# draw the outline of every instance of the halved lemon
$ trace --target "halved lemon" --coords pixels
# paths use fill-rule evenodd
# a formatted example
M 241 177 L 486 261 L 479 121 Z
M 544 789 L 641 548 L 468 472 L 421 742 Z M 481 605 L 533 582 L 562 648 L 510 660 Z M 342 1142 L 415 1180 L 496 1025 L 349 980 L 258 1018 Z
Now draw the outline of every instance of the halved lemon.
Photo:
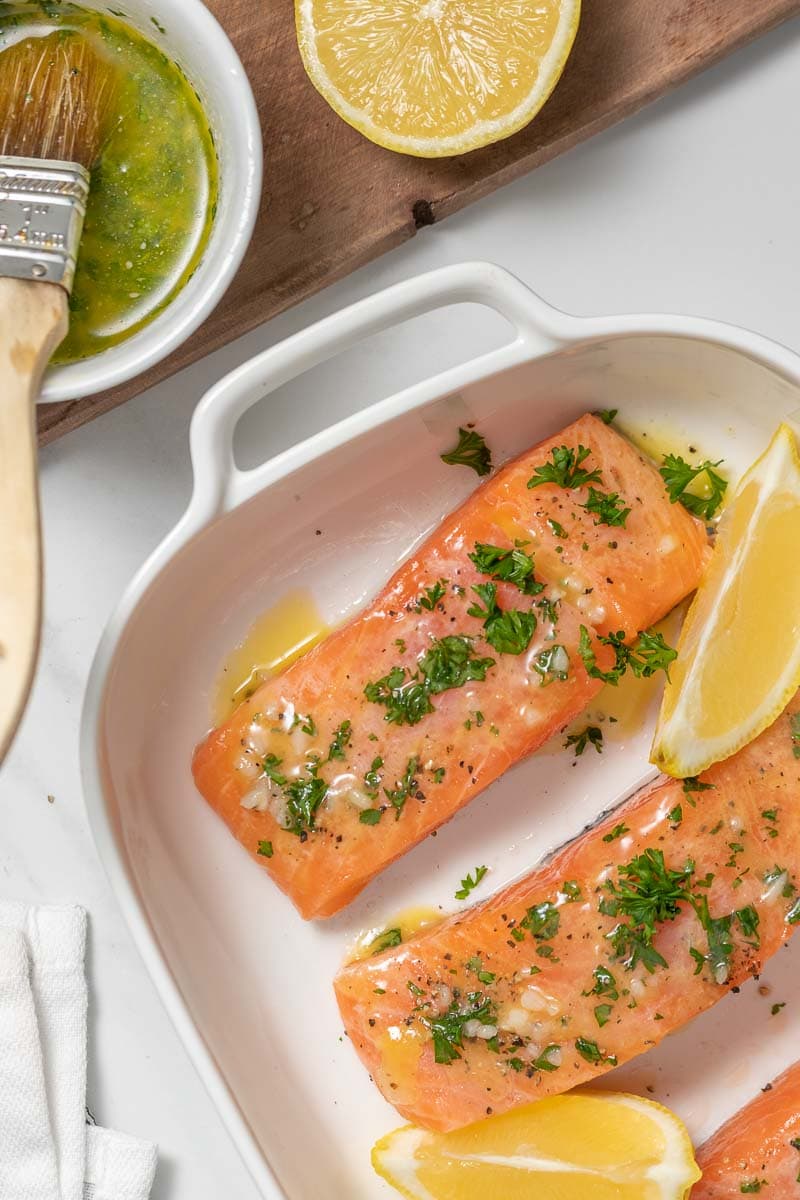
M 700 1176 L 687 1130 L 675 1115 L 657 1103 L 622 1093 L 580 1092 L 548 1098 L 447 1134 L 430 1133 L 409 1125 L 378 1141 L 371 1156 L 376 1171 L 409 1200 L 652 1200 L 682 1200 Z
M 674 777 L 694 776 L 749 743 L 775 720 L 800 685 L 800 459 L 794 433 L 783 424 L 760 459 L 747 471 L 722 516 L 710 565 L 687 615 L 663 698 L 650 761 Z
M 457 155 L 504 138 L 526 125 L 544 104 L 562 73 L 578 27 L 581 0 L 406 0 L 295 0 L 299 48 L 309 78 L 334 110 L 371 141 L 395 151 L 424 158 Z

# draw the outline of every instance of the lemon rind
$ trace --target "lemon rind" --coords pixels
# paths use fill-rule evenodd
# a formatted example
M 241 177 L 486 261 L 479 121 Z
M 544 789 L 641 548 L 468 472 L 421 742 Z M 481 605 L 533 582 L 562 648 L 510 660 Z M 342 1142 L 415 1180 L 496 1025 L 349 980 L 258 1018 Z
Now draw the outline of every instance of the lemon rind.
M 668 719 L 659 715 L 649 760 L 666 774 L 676 778 L 696 776 L 713 765 L 730 757 L 746 746 L 774 723 L 800 686 L 800 645 L 795 651 L 786 668 L 761 705 L 755 719 L 741 726 L 736 735 L 722 734 L 713 739 L 694 742 L 691 735 L 691 710 L 697 704 L 698 682 L 702 677 L 700 666 L 705 648 L 716 631 L 716 622 L 709 622 L 693 651 L 696 666 L 688 672 L 683 684 L 686 697 L 682 705 L 676 703 Z M 778 428 L 764 451 L 743 476 L 737 488 L 737 496 L 751 480 L 761 477 L 789 481 L 800 499 L 800 453 L 794 431 L 784 422 Z M 728 571 L 722 596 L 736 575 L 737 564 L 745 557 L 748 544 L 747 538 L 736 550 L 736 556 Z M 754 519 L 774 492 L 767 490 L 759 502 Z M 687 614 L 684 629 L 691 628 L 692 611 L 697 603 L 697 596 Z M 692 755 L 691 750 L 703 746 L 703 753 Z
M 661 1200 L 683 1200 L 702 1176 L 695 1160 L 693 1146 L 686 1127 L 678 1116 L 660 1103 L 629 1093 L 617 1093 L 581 1089 L 573 1098 L 584 1096 L 602 1100 L 606 1103 L 646 1112 L 663 1136 L 665 1151 L 660 1161 L 647 1169 L 643 1182 L 653 1183 L 658 1188 Z M 372 1152 L 372 1164 L 377 1174 L 408 1200 L 438 1200 L 417 1177 L 415 1167 L 415 1152 L 424 1141 L 437 1136 L 412 1125 L 406 1125 L 383 1137 L 375 1145 Z
M 363 111 L 350 104 L 341 94 L 323 67 L 316 50 L 312 16 L 314 0 L 296 0 L 295 11 L 298 45 L 306 73 L 316 89 L 341 119 L 373 143 L 391 151 L 418 158 L 437 158 L 450 157 L 481 148 L 512 136 L 530 123 L 547 101 L 559 81 L 573 46 L 580 22 L 581 0 L 562 0 L 562 10 L 556 35 L 540 63 L 536 82 L 524 100 L 505 117 L 477 122 L 461 133 L 440 138 L 415 138 L 394 134 L 364 116 Z

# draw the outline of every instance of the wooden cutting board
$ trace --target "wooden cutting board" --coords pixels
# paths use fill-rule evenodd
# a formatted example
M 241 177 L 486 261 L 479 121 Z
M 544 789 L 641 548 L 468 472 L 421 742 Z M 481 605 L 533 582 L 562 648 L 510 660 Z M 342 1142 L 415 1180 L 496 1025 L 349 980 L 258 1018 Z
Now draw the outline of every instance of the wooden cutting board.
M 226 297 L 200 330 L 171 357 L 143 375 L 107 393 L 77 401 L 39 406 L 39 440 L 47 442 L 117 405 L 308 296 L 445 217 L 616 122 L 800 10 L 800 0 L 584 0 L 581 25 L 568 66 L 550 101 L 528 128 L 504 142 L 459 158 L 430 161 L 400 156 L 372 145 L 337 117 L 307 81 L 296 46 L 292 0 L 206 0 L 236 45 L 253 85 L 262 122 L 265 158 L 264 191 L 257 229 L 249 253 Z

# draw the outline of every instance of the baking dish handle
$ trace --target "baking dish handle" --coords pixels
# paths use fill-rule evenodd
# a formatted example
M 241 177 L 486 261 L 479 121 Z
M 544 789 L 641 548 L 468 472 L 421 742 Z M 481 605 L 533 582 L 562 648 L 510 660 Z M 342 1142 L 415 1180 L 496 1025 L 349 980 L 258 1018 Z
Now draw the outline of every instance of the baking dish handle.
M 356 345 L 362 340 L 437 308 L 459 303 L 476 303 L 488 306 L 504 317 L 514 329 L 515 337 L 503 346 L 435 377 L 445 388 L 461 386 L 479 362 L 484 371 L 500 370 L 525 359 L 551 352 L 565 343 L 564 326 L 571 319 L 547 305 L 510 272 L 487 262 L 473 262 L 444 267 L 399 283 L 363 299 L 280 342 L 228 374 L 205 394 L 194 413 L 191 429 L 191 452 L 194 475 L 194 491 L 187 515 L 197 527 L 233 507 L 253 491 L 253 476 L 264 471 L 263 465 L 244 472 L 236 466 L 233 451 L 233 434 L 242 415 L 254 404 L 299 375 Z

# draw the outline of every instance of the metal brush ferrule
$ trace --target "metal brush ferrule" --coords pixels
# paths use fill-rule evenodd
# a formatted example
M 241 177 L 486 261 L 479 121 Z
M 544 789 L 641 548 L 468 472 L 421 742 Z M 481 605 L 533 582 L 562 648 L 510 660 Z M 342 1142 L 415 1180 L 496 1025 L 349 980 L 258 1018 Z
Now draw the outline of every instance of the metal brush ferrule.
M 71 292 L 89 190 L 89 174 L 80 164 L 0 155 L 0 276 L 56 283 Z

